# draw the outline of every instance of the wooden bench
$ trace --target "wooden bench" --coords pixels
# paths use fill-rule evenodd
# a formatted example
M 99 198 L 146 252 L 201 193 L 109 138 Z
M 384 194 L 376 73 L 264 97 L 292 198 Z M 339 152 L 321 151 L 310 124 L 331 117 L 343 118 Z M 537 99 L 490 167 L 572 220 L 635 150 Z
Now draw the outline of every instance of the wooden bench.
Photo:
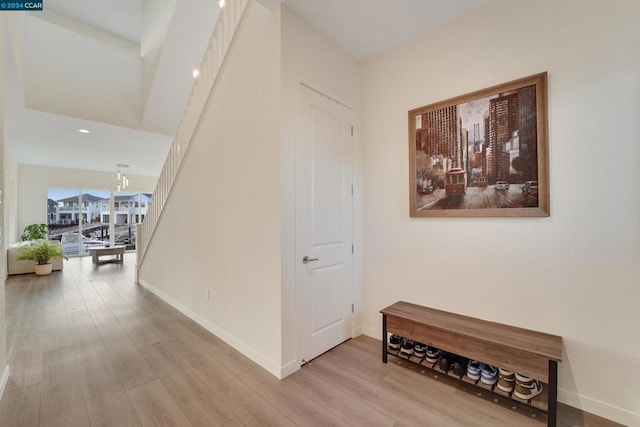
M 546 410 L 548 426 L 555 426 L 557 419 L 557 364 L 562 358 L 562 337 L 482 320 L 404 302 L 398 302 L 382 310 L 383 320 L 382 362 L 387 363 L 388 347 L 387 341 L 389 332 L 453 353 L 522 374 L 539 380 L 547 384 L 548 389 Z
M 93 264 L 99 265 L 101 264 L 113 262 L 122 264 L 126 246 L 120 246 L 100 247 L 88 248 L 88 251 L 91 255 Z M 100 261 L 100 257 L 105 256 L 110 256 L 115 254 L 115 257 L 106 260 Z

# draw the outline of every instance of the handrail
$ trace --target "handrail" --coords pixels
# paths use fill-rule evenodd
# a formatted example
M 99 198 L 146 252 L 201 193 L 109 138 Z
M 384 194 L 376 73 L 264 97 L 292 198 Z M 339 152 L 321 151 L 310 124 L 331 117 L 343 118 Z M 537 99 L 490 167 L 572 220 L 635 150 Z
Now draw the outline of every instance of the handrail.
M 171 193 L 173 184 L 182 167 L 182 162 L 189 150 L 193 136 L 198 125 L 206 103 L 227 58 L 227 54 L 234 40 L 241 23 L 250 0 L 227 0 L 225 7 L 220 10 L 214 29 L 199 70 L 199 75 L 194 81 L 190 95 L 177 131 L 171 145 L 160 174 L 143 222 L 138 228 L 136 238 L 137 270 L 139 270 L 145 258 L 146 252 L 154 236 L 156 227 L 162 215 L 166 201 Z

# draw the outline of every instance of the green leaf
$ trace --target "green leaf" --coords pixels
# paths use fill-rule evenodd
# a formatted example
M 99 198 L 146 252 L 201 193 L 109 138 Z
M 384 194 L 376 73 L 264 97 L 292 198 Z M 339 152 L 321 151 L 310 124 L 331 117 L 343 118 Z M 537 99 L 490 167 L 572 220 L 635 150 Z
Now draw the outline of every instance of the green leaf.
M 47 224 L 31 224 L 26 226 L 21 237 L 21 241 L 29 241 L 34 240 L 47 239 L 48 229 Z
M 24 260 L 32 260 L 41 265 L 50 263 L 50 260 L 54 258 L 63 258 L 68 259 L 63 253 L 62 245 L 53 244 L 46 240 L 40 240 L 30 246 L 21 247 L 18 254 L 17 260 L 21 261 Z

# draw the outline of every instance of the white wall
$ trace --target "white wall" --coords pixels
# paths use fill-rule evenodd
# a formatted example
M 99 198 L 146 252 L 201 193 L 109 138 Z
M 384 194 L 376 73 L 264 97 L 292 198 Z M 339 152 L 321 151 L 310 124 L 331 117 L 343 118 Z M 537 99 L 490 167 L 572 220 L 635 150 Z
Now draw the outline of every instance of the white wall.
M 363 67 L 364 177 L 364 332 L 378 338 L 381 330 L 380 308 L 401 300 L 564 336 L 564 352 L 560 370 L 560 400 L 629 425 L 640 425 L 640 309 L 640 191 L 635 187 L 640 180 L 640 145 L 637 141 L 640 131 L 640 28 L 637 24 L 640 2 L 633 0 L 541 0 L 533 2 L 496 0 L 475 12 L 368 63 Z M 410 109 L 546 70 L 549 74 L 549 135 L 551 211 L 550 218 L 409 218 L 407 113 Z
M 226 65 L 203 113 L 199 127 L 193 140 L 139 272 L 140 281 L 192 316 L 202 324 L 278 377 L 281 369 L 280 331 L 281 250 L 280 151 L 280 8 L 273 12 L 252 1 Z M 206 298 L 208 288 L 211 300 Z
M 17 241 L 18 217 L 18 165 L 10 149 L 5 144 L 4 151 L 4 187 L 2 195 L 2 202 L 4 205 L 4 224 L 2 232 L 5 246 L 13 242 Z
M 307 84 L 341 101 L 354 109 L 356 118 L 354 143 L 355 147 L 354 159 L 356 163 L 354 172 L 356 191 L 354 199 L 354 217 L 358 219 L 354 224 L 354 241 L 357 248 L 354 264 L 354 292 L 356 308 L 356 329 L 353 335 L 359 335 L 361 322 L 361 232 L 360 159 L 360 125 L 361 105 L 360 82 L 360 65 L 353 59 L 335 47 L 287 9 L 282 7 L 282 16 L 282 185 L 281 189 L 283 242 L 282 261 L 283 276 L 282 293 L 282 355 L 285 375 L 299 368 L 300 364 L 296 354 L 297 336 L 296 325 L 295 268 L 298 261 L 295 256 L 294 162 L 294 120 L 300 82 Z
M 94 190 L 115 191 L 116 172 L 94 172 L 85 170 L 47 167 L 22 164 L 18 164 L 18 215 L 17 228 L 15 236 L 18 240 L 25 226 L 34 223 L 47 223 L 47 197 L 49 188 L 65 188 L 85 190 Z M 150 192 L 155 188 L 157 177 L 137 175 L 130 175 L 130 185 L 127 189 L 128 192 Z
M 5 298 L 6 258 L 4 248 L 6 247 L 5 214 L 6 204 L 4 195 L 2 196 L 0 207 L 0 226 L 2 229 L 0 236 L 0 246 L 3 250 L 3 254 L 0 258 L 0 359 L 0 398 L 1 400 L 9 373 L 9 368 L 7 364 L 6 339 Z M 4 183 L 6 178 L 4 166 L 4 157 L 5 153 L 4 144 L 4 101 L 0 105 L 0 188 L 4 193 L 5 189 Z M 5 29 L 4 17 L 0 15 L 0 100 L 4 100 L 4 57 Z

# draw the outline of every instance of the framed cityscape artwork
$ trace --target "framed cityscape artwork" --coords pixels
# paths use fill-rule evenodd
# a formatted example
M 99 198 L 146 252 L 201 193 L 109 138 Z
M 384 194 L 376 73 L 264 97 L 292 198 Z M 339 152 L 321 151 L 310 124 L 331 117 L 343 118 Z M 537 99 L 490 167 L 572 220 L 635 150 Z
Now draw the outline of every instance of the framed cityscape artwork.
M 548 164 L 547 77 L 546 72 L 488 88 L 409 111 L 410 217 L 494 216 L 543 217 L 550 214 Z

